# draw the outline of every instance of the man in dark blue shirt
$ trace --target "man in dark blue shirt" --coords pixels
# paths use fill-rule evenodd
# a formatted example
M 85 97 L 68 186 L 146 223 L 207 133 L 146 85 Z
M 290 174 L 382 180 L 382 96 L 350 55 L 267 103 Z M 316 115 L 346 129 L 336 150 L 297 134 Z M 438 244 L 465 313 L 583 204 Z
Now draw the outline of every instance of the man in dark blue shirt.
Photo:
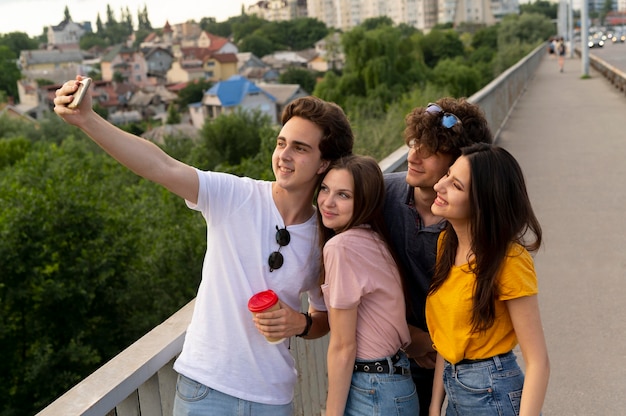
M 461 153 L 461 148 L 477 142 L 492 143 L 492 134 L 482 111 L 478 106 L 463 99 L 443 98 L 434 103 L 413 109 L 407 116 L 404 137 L 409 149 L 407 160 L 407 171 L 385 174 L 386 189 L 385 218 L 396 254 L 403 270 L 408 295 L 407 304 L 407 319 L 411 333 L 412 342 L 406 351 L 412 359 L 411 370 L 420 401 L 420 416 L 428 415 L 432 389 L 436 353 L 432 346 L 425 319 L 425 303 L 436 260 L 437 241 L 446 221 L 432 214 L 430 208 L 436 196 L 433 186 L 446 172 Z

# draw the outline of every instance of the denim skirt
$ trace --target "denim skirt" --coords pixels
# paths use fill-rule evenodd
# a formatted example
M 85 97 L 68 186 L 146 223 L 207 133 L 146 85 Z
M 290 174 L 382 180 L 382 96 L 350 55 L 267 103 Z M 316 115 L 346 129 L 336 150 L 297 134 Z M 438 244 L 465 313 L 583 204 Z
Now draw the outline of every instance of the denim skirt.
M 517 362 L 515 354 L 511 351 L 506 353 L 483 360 L 471 361 L 454 364 L 444 361 L 444 367 L 443 380 L 448 402 L 445 414 L 449 416 L 471 416 L 480 415 L 515 416 L 519 415 L 521 398 L 524 381 L 524 375 Z
M 361 416 L 366 415 L 379 416 L 393 416 L 408 415 L 415 416 L 419 414 L 419 404 L 415 385 L 410 374 L 410 364 L 406 354 L 400 352 L 400 359 L 392 366 L 405 368 L 404 374 L 393 374 L 358 372 L 353 372 L 351 384 L 344 415 L 349 416 Z M 391 364 L 390 360 L 387 356 L 383 361 L 387 360 Z

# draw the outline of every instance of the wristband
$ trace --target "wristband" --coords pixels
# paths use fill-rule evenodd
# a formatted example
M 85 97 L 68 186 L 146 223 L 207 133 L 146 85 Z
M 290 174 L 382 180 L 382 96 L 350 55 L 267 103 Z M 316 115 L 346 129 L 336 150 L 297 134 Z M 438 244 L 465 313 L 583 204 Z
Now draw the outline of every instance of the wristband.
M 306 325 L 302 333 L 296 335 L 296 337 L 303 337 L 307 336 L 312 326 L 312 318 L 310 314 L 311 313 L 305 313 L 301 312 L 301 314 L 305 316 L 306 320 Z

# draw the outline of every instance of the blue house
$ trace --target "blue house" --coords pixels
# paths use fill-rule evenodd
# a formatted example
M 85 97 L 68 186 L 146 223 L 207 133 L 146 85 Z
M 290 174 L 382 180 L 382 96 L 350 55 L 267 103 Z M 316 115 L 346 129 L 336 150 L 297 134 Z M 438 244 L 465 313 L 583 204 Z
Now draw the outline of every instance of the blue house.
M 196 127 L 201 128 L 206 119 L 212 120 L 223 114 L 229 114 L 233 113 L 239 109 L 245 110 L 256 110 L 270 117 L 273 121 L 278 122 L 278 116 L 275 97 L 260 88 L 255 84 L 244 77 L 239 75 L 234 75 L 225 81 L 220 81 L 206 91 L 202 100 L 202 104 L 200 108 L 196 105 L 190 105 L 190 112 L 192 115 L 192 122 Z

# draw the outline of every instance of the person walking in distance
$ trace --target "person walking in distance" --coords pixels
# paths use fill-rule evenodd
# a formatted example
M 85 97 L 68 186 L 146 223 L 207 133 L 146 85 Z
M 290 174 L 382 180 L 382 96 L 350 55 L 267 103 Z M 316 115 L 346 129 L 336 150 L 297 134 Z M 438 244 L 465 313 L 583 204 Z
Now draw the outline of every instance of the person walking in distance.
M 562 73 L 564 72 L 564 68 L 566 49 L 565 43 L 563 37 L 559 37 L 557 43 L 556 49 L 558 58 L 559 71 Z
M 407 157 L 407 172 L 390 173 L 385 175 L 386 195 L 384 214 L 393 247 L 406 278 L 405 285 L 408 294 L 407 303 L 407 315 L 412 341 L 406 350 L 411 359 L 411 373 L 417 388 L 420 402 L 420 416 L 427 415 L 431 396 L 436 354 L 432 346 L 425 319 L 425 302 L 435 265 L 437 237 L 445 225 L 445 219 L 430 212 L 436 195 L 433 187 L 461 153 L 461 148 L 476 142 L 492 142 L 492 136 L 488 123 L 480 107 L 462 98 L 445 97 L 423 107 L 416 107 L 406 116 L 405 123 L 404 139 L 409 149 Z
M 179 374 L 174 405 L 174 415 L 215 414 L 232 415 L 244 408 L 253 415 L 293 415 L 294 388 L 297 378 L 294 361 L 288 349 L 289 339 L 275 345 L 266 340 L 300 336 L 314 339 L 328 332 L 327 312 L 318 285 L 320 252 L 316 242 L 317 220 L 313 198 L 321 177 L 332 160 L 351 154 L 354 138 L 348 119 L 339 106 L 311 96 L 300 98 L 287 105 L 282 115 L 282 127 L 277 137 L 272 159 L 275 181 L 260 181 L 217 172 L 202 171 L 172 158 L 152 143 L 115 127 L 93 111 L 89 93 L 75 110 L 68 107 L 82 77 L 68 81 L 56 91 L 54 111 L 67 122 L 77 126 L 109 154 L 138 175 L 157 183 L 184 199 L 189 207 L 200 212 L 207 223 L 207 248 L 193 315 L 187 331 L 182 351 L 173 367 Z M 247 307 L 250 296 L 269 289 L 278 294 L 280 309 L 251 315 Z M 307 312 L 300 312 L 301 296 L 308 292 L 310 308 Z

